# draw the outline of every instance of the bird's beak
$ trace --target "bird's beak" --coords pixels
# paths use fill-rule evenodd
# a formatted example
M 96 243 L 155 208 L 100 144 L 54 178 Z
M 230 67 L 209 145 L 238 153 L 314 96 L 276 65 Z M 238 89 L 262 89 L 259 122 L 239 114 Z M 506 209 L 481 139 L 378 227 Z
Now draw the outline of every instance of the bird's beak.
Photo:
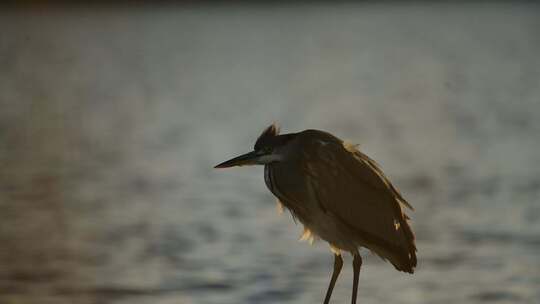
M 251 152 L 247 153 L 234 158 L 217 165 L 213 168 L 227 168 L 237 166 L 254 165 L 258 163 L 257 160 L 259 156 L 253 151 Z

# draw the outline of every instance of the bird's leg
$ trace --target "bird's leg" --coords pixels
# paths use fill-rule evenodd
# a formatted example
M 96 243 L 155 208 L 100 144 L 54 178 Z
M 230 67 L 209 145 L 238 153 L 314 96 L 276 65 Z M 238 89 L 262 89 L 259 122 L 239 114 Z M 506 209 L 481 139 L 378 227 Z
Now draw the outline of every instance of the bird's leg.
M 353 255 L 353 270 L 354 274 L 353 281 L 352 300 L 352 304 L 356 304 L 357 295 L 359 278 L 360 270 L 362 263 L 362 259 L 358 252 Z
M 343 260 L 340 254 L 335 254 L 334 265 L 332 276 L 329 284 L 324 302 L 324 304 L 328 304 L 330 300 L 331 295 L 338 277 L 342 268 L 343 264 Z

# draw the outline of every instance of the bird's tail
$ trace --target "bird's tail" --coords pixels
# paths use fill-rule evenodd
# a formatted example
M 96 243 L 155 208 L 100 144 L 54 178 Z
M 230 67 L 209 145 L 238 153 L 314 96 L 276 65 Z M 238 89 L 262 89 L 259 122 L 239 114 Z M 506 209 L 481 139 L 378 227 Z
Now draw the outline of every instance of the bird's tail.
M 399 245 L 394 243 L 394 244 L 387 242 L 378 244 L 372 243 L 370 244 L 369 249 L 384 260 L 388 260 L 397 270 L 413 274 L 417 263 L 415 237 L 413 232 L 407 221 L 408 217 L 404 214 L 403 218 L 400 222 L 401 231 L 403 232 Z
M 417 249 L 415 243 L 415 236 L 411 228 L 408 223 L 408 216 L 403 213 L 403 217 L 400 221 L 400 227 L 402 227 L 404 241 L 399 248 L 402 249 L 395 253 L 397 259 L 391 262 L 397 270 L 407 272 L 412 274 L 414 271 L 414 269 L 417 265 L 417 260 L 416 253 Z

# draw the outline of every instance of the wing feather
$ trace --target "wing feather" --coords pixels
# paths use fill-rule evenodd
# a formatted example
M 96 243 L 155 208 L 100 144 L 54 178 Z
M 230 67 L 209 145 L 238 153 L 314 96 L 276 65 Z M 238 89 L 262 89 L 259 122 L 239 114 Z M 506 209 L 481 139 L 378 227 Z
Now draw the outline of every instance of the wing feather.
M 334 141 L 314 141 L 309 153 L 304 154 L 304 159 L 307 182 L 316 194 L 317 200 L 323 210 L 331 213 L 354 231 L 359 242 L 384 258 L 388 259 L 400 270 L 411 272 L 416 263 L 414 236 L 407 222 L 407 217 L 401 205 L 413 209 L 386 177 L 378 165 L 373 160 L 354 148 L 343 146 L 342 142 Z

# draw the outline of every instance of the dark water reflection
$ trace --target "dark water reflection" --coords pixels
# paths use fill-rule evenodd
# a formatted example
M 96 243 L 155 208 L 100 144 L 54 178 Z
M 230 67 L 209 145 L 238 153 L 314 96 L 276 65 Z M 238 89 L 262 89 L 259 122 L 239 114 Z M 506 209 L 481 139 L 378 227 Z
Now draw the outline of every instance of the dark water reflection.
M 260 168 L 215 172 L 212 165 L 249 148 L 258 134 L 270 121 L 280 121 L 286 132 L 319 127 L 360 143 L 361 148 L 378 160 L 416 209 L 412 224 L 418 235 L 419 265 L 416 275 L 404 275 L 368 253 L 359 288 L 362 303 L 535 303 L 540 301 L 540 172 L 539 135 L 540 95 L 540 8 L 535 5 L 419 5 L 398 6 L 369 4 L 354 6 L 168 7 L 36 9 L 25 11 L 6 9 L 0 13 L 0 66 L 0 285 L 0 303 L 317 303 L 322 300 L 333 262 L 326 245 L 320 242 L 312 246 L 296 243 L 300 230 L 287 215 L 276 215 L 273 199 L 264 186 Z M 346 266 L 335 291 L 334 303 L 349 302 L 352 273 Z

